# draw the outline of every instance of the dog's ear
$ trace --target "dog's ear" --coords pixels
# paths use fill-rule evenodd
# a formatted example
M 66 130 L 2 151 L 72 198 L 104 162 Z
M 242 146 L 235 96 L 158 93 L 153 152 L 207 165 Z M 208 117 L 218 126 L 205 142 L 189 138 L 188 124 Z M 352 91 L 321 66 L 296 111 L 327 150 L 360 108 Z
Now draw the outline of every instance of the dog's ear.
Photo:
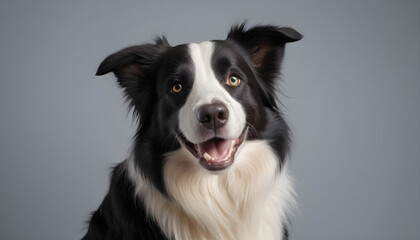
M 245 30 L 245 23 L 232 27 L 227 37 L 227 40 L 231 40 L 241 45 L 249 56 L 255 69 L 256 69 L 258 76 L 260 91 L 263 95 L 264 99 L 264 104 L 268 107 L 277 108 L 275 98 L 275 94 L 271 92 L 275 87 L 275 79 L 279 77 L 282 62 L 286 43 L 293 42 L 300 40 L 303 36 L 298 32 L 292 28 L 284 27 L 278 27 L 270 25 L 256 26 Z
M 138 116 L 148 113 L 154 100 L 153 87 L 155 75 L 154 70 L 156 64 L 159 60 L 163 52 L 170 46 L 166 39 L 164 37 L 157 39 L 155 44 L 147 44 L 134 46 L 123 49 L 109 56 L 103 60 L 96 72 L 97 76 L 113 72 L 118 79 L 119 85 L 123 88 L 130 106 L 134 107 L 134 113 Z

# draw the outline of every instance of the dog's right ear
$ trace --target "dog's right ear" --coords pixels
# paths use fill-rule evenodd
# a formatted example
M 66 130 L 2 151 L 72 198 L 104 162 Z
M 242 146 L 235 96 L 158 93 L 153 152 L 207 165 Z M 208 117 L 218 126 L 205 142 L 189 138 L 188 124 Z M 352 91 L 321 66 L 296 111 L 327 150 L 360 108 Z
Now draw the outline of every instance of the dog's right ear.
M 123 88 L 130 106 L 134 107 L 135 114 L 139 116 L 146 114 L 150 111 L 151 106 L 154 101 L 153 87 L 154 83 L 154 68 L 161 55 L 170 46 L 166 39 L 163 37 L 158 39 L 157 39 L 155 44 L 147 44 L 134 46 L 123 49 L 107 57 L 102 62 L 97 70 L 96 75 L 98 76 L 113 72 L 117 78 L 119 85 Z

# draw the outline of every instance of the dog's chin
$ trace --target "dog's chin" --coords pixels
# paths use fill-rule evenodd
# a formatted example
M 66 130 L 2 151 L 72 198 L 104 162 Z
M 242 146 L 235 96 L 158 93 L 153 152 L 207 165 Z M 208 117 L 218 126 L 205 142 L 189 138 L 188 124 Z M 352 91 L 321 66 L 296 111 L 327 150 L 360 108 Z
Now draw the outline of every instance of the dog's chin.
M 181 142 L 198 160 L 201 165 L 206 169 L 216 174 L 224 170 L 229 168 L 234 162 L 235 156 L 238 149 L 245 139 L 247 134 L 247 127 L 245 127 L 239 137 L 235 139 L 226 139 L 218 137 L 212 138 L 200 143 L 196 144 L 192 143 L 182 134 L 178 135 Z

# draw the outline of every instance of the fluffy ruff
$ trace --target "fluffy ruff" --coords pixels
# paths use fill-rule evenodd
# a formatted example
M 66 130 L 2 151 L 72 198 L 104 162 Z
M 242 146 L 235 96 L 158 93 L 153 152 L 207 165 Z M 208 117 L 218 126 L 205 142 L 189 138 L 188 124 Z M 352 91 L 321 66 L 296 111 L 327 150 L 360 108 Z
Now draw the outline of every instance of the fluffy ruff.
M 139 198 L 143 199 L 146 212 L 154 218 L 166 236 L 171 236 L 176 239 L 281 239 L 285 232 L 277 230 L 285 224 L 288 211 L 294 204 L 293 189 L 285 166 L 279 171 L 278 161 L 269 146 L 263 141 L 250 141 L 245 143 L 238 155 L 236 164 L 230 171 L 219 175 L 211 174 L 194 161 L 190 161 L 191 155 L 182 149 L 167 155 L 167 163 L 164 169 L 165 183 L 167 187 L 169 198 L 163 195 L 147 182 L 136 168 L 133 159 L 129 159 L 126 163 L 129 170 L 129 178 L 136 183 L 135 193 Z

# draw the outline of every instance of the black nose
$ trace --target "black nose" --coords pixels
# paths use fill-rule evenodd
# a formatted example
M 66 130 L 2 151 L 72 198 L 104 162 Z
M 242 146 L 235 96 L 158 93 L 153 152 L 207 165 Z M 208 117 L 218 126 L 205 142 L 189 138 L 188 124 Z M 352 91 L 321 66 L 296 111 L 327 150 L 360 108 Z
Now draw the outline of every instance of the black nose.
M 229 116 L 229 112 L 225 105 L 221 103 L 214 103 L 212 104 L 204 105 L 200 107 L 197 111 L 197 118 L 200 123 L 206 128 L 211 130 L 215 130 L 223 126 L 227 121 Z

